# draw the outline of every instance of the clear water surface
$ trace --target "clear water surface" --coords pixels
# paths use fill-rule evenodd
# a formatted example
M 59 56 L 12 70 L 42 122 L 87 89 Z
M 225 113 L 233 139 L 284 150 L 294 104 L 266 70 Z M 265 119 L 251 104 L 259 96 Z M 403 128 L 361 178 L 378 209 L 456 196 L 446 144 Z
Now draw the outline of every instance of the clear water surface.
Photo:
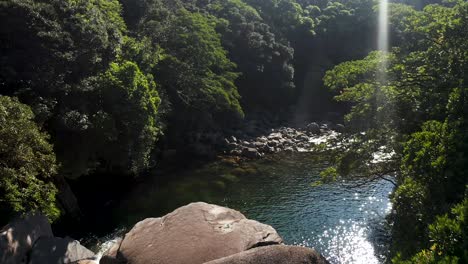
M 126 198 L 115 212 L 114 219 L 118 219 L 118 224 L 125 229 L 131 228 L 136 222 L 148 217 L 158 217 L 172 211 L 178 207 L 194 201 L 201 201 L 223 205 L 240 211 L 247 217 L 273 226 L 288 244 L 300 245 L 314 248 L 325 256 L 331 263 L 354 264 L 361 263 L 365 264 L 382 263 L 388 237 L 384 217 L 389 213 L 391 206 L 388 196 L 392 190 L 392 184 L 384 180 L 361 185 L 359 181 L 340 181 L 313 187 L 312 183 L 319 179 L 320 172 L 327 164 L 316 155 L 308 153 L 298 153 L 296 154 L 280 154 L 256 161 L 245 162 L 240 165 L 235 165 L 225 161 L 212 163 L 200 168 L 172 176 L 172 180 L 162 183 L 158 176 L 141 184 Z

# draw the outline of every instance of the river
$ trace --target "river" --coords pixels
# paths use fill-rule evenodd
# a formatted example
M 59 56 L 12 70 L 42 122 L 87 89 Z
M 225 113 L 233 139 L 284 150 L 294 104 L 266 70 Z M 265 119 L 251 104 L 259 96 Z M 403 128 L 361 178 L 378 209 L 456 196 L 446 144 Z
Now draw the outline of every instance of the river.
M 384 180 L 365 184 L 355 180 L 341 181 L 314 186 L 314 182 L 319 179 L 319 172 L 327 166 L 325 161 L 321 160 L 319 156 L 309 153 L 284 153 L 270 156 L 266 158 L 234 165 L 228 162 L 222 161 L 211 163 L 199 168 L 171 176 L 172 180 L 163 182 L 157 177 L 148 180 L 138 186 L 120 204 L 112 217 L 116 219 L 120 234 L 144 218 L 161 216 L 185 204 L 196 201 L 202 201 L 229 207 L 240 211 L 248 217 L 273 226 L 288 244 L 301 245 L 314 248 L 321 253 L 332 263 L 350 264 L 367 263 L 382 263 L 388 236 L 386 229 L 385 218 L 391 209 L 391 204 L 388 197 L 392 190 L 392 184 Z

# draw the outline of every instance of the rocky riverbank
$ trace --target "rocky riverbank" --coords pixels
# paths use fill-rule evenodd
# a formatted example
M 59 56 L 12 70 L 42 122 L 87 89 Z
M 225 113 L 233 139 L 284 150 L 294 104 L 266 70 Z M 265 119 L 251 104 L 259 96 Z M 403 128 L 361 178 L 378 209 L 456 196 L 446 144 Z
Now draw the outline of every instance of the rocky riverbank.
M 258 136 L 250 136 L 242 133 L 240 137 L 231 136 L 224 139 L 227 149 L 224 153 L 228 155 L 239 156 L 246 158 L 260 158 L 267 154 L 282 152 L 308 152 L 313 151 L 318 144 L 324 143 L 345 131 L 344 125 L 338 124 L 333 124 L 329 122 L 319 124 L 313 122 L 301 127 L 281 127 L 264 132 Z
M 240 212 L 227 208 L 199 202 L 180 207 L 171 213 L 159 218 L 148 218 L 138 223 L 101 256 L 97 256 L 74 240 L 69 238 L 57 238 L 53 236 L 50 226 L 45 217 L 40 215 L 32 215 L 16 219 L 2 229 L 0 236 L 0 264 L 49 264 L 54 263 L 99 264 L 186 264 L 229 264 L 233 263 L 258 264 L 324 264 L 328 263 L 321 255 L 309 248 L 284 245 L 280 236 L 273 227 L 248 219 Z

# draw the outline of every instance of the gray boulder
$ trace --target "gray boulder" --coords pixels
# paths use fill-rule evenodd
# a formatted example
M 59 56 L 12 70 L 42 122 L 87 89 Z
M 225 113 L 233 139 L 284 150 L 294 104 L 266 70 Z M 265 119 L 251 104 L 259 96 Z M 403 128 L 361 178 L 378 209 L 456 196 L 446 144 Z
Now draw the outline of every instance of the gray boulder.
M 312 249 L 303 247 L 279 245 L 273 245 L 271 246 L 259 247 L 226 257 L 205 263 L 206 264 L 328 264 L 329 262 L 322 256 Z
M 247 158 L 256 158 L 261 157 L 261 155 L 256 148 L 251 148 L 247 147 L 242 150 L 242 155 Z
M 90 260 L 94 257 L 94 253 L 83 246 L 77 241 L 69 238 L 48 237 L 44 238 L 44 237 L 37 240 L 33 247 L 31 252 L 29 264 L 68 264 L 80 261 L 81 260 Z
M 0 263 L 5 264 L 22 264 L 27 262 L 27 255 L 32 248 L 33 244 L 41 237 L 52 237 L 53 235 L 52 230 L 47 218 L 43 215 L 39 214 L 30 214 L 23 217 L 19 217 L 15 219 L 10 223 L 1 229 L 0 234 Z
M 320 127 L 317 123 L 313 122 L 309 124 L 308 124 L 306 128 L 307 131 L 313 134 L 317 134 L 317 135 L 321 133 L 320 128 Z
M 265 146 L 265 143 L 256 141 L 257 142 L 253 142 L 253 146 L 256 148 L 261 148 Z
M 282 242 L 281 238 L 272 227 L 253 220 L 246 219 L 244 215 L 237 211 L 227 208 L 200 202 L 182 207 L 161 218 L 150 218 L 137 223 L 130 232 L 125 235 L 117 254 L 118 261 L 130 264 L 185 264 L 200 264 L 244 251 L 262 245 L 278 244 Z
M 334 130 L 337 132 L 342 133 L 344 133 L 346 129 L 344 125 L 342 124 L 338 124 L 334 126 Z
M 267 138 L 270 140 L 279 140 L 283 138 L 283 135 L 280 133 L 271 133 Z

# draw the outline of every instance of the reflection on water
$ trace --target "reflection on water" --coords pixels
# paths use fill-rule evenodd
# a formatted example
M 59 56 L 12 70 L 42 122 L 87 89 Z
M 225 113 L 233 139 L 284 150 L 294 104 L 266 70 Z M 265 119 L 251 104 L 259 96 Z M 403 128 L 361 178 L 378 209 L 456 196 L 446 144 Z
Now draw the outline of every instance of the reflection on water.
M 162 216 L 178 207 L 194 201 L 203 201 L 229 207 L 241 211 L 249 218 L 272 225 L 280 234 L 287 244 L 295 244 L 314 248 L 323 254 L 332 263 L 380 263 L 384 260 L 379 256 L 385 248 L 386 235 L 384 219 L 391 207 L 388 197 L 393 185 L 385 181 L 376 182 L 355 187 L 360 182 L 338 182 L 312 187 L 311 184 L 318 179 L 319 172 L 326 166 L 316 155 L 304 154 L 284 154 L 253 162 L 249 162 L 239 166 L 220 162 L 211 164 L 185 174 L 174 176 L 174 181 L 163 184 L 156 178 L 141 185 L 121 205 L 114 216 L 121 226 L 131 227 L 138 221 L 148 217 Z

